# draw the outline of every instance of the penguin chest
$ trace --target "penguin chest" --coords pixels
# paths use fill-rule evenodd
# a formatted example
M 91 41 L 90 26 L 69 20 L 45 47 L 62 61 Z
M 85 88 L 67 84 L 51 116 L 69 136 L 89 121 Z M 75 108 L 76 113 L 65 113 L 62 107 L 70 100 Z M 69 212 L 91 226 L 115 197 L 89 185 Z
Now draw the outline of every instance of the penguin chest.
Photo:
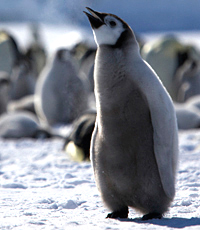
M 131 146 L 134 142 L 134 146 L 142 144 L 145 139 L 151 139 L 151 143 L 153 140 L 153 130 L 151 118 L 150 111 L 148 104 L 143 94 L 136 86 L 132 85 L 131 89 L 127 89 L 127 87 L 123 87 L 125 88 L 121 93 L 117 92 L 107 98 L 108 101 L 110 97 L 110 102 L 106 106 L 102 105 L 99 111 L 100 115 L 99 124 L 101 126 L 105 142 L 107 139 L 110 143 L 114 143 L 121 146 L 126 143 L 126 146 Z M 120 143 L 115 143 L 117 139 Z
M 147 103 L 143 95 L 138 88 L 133 86 L 130 92 L 126 95 L 116 96 L 115 99 L 118 99 L 118 103 L 111 104 L 109 108 L 99 111 L 100 115 L 97 121 L 99 127 L 94 154 L 96 155 L 95 159 L 94 168 L 96 166 L 98 173 L 102 178 L 99 180 L 107 180 L 112 181 L 117 184 L 121 181 L 120 188 L 124 184 L 132 184 L 134 188 L 138 184 L 134 182 L 135 178 L 140 178 L 149 173 L 149 168 L 154 164 L 156 168 L 153 146 L 153 130 L 150 113 Z

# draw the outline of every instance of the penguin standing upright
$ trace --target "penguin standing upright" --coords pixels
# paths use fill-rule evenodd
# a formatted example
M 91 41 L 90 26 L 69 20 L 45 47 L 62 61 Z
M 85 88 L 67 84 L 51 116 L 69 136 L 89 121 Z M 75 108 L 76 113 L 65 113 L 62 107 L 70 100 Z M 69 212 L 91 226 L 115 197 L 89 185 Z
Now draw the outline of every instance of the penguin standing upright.
M 66 48 L 61 48 L 56 51 L 55 55 L 52 61 L 47 64 L 47 65 L 40 75 L 36 85 L 35 100 L 35 105 L 36 111 L 41 121 L 51 126 L 59 124 L 70 124 L 86 110 L 88 105 L 87 93 L 83 83 L 78 76 L 75 66 L 74 66 L 70 52 Z
M 142 219 L 145 220 L 155 218 L 161 218 L 163 214 L 167 211 L 175 195 L 175 177 L 177 165 L 178 147 L 178 137 L 176 117 L 172 101 L 164 87 L 156 74 L 148 64 L 141 58 L 138 45 L 133 32 L 129 25 L 117 16 L 110 14 L 97 12 L 89 8 L 87 8 L 90 13 L 85 12 L 88 17 L 93 30 L 95 40 L 98 46 L 95 60 L 94 77 L 95 92 L 97 109 L 97 117 L 91 143 L 91 157 L 96 183 L 105 204 L 112 212 L 106 217 L 111 218 L 127 218 L 129 206 L 141 211 L 144 215 Z

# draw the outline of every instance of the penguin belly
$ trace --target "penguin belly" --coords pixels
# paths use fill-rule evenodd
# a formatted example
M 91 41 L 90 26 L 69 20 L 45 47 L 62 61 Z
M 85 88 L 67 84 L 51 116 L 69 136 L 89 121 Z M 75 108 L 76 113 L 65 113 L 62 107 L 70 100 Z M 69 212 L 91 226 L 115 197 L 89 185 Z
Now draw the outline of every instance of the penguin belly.
M 115 102 L 105 108 L 101 107 L 97 113 L 96 127 L 93 136 L 93 141 L 91 150 L 93 167 L 97 186 L 100 191 L 103 201 L 110 210 L 114 212 L 122 210 L 128 206 L 133 207 L 144 213 L 164 213 L 167 209 L 171 201 L 165 194 L 161 181 L 154 153 L 153 128 L 151 120 L 150 110 L 143 93 L 134 85 L 129 92 L 121 90 L 120 94 L 116 93 L 110 97 L 115 96 Z

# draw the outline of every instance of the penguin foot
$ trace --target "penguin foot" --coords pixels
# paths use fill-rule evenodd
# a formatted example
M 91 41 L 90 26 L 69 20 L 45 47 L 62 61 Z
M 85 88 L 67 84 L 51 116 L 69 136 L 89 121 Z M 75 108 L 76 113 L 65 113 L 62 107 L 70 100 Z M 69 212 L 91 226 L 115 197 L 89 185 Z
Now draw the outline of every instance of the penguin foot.
M 144 215 L 142 218 L 142 220 L 156 219 L 161 219 L 162 218 L 162 214 L 158 213 L 151 213 Z
M 128 216 L 128 207 L 126 207 L 118 211 L 114 211 L 114 212 L 108 214 L 106 218 L 115 218 L 113 219 L 120 218 L 127 218 Z

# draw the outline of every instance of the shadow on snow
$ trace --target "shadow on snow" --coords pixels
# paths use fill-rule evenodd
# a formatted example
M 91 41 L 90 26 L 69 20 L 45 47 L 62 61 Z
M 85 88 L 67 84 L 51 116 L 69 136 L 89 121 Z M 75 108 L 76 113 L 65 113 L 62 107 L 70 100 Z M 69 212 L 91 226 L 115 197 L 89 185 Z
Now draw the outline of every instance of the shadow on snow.
M 189 218 L 191 219 L 175 217 L 173 218 L 169 218 L 155 219 L 144 221 L 143 222 L 140 218 L 130 219 L 118 219 L 119 221 L 128 222 L 134 222 L 139 224 L 143 224 L 147 223 L 156 225 L 169 227 L 174 228 L 182 228 L 191 226 L 195 226 L 200 225 L 200 218 L 195 217 Z

